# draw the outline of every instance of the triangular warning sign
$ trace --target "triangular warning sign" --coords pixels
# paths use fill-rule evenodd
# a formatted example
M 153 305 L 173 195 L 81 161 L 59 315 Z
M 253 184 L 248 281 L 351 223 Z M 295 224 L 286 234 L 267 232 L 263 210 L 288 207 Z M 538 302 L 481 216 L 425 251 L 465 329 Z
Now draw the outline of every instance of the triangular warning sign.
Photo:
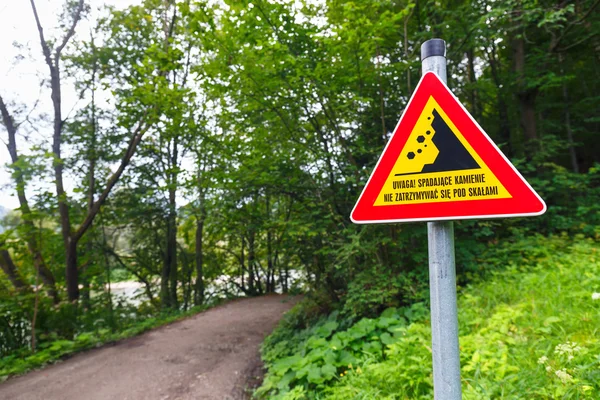
M 423 76 L 352 212 L 351 218 L 354 223 L 378 223 L 531 216 L 543 214 L 546 210 L 546 204 L 524 179 L 436 74 L 430 72 Z

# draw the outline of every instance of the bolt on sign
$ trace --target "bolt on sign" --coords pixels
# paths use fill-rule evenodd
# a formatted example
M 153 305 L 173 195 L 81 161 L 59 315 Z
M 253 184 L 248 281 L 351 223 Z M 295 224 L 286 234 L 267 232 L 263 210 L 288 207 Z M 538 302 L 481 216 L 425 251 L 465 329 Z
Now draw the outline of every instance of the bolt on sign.
M 531 216 L 543 214 L 546 210 L 545 203 L 520 174 L 435 73 L 429 72 L 423 76 L 352 212 L 351 217 L 352 221 L 359 224 L 378 223 Z

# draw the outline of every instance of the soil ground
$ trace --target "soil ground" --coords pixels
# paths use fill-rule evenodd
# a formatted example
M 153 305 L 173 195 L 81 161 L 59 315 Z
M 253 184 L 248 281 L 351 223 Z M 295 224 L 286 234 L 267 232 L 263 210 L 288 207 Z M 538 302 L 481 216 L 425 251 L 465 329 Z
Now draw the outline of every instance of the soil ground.
M 202 399 L 235 400 L 248 398 L 248 386 L 259 382 L 262 370 L 258 347 L 266 335 L 272 331 L 283 314 L 296 302 L 297 298 L 275 295 L 261 297 L 232 301 L 189 318 L 151 331 L 139 336 L 76 355 L 62 362 L 8 381 L 0 385 L 0 399 L 7 400 L 113 400 L 175 400 Z

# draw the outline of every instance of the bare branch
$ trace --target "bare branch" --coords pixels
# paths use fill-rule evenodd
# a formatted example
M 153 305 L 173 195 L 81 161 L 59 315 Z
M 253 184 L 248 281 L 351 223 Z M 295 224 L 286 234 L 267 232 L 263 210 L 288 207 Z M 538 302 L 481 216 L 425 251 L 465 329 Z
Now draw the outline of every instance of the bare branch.
M 77 9 L 73 17 L 73 21 L 69 30 L 63 39 L 61 45 L 57 48 L 55 52 L 57 61 L 62 51 L 67 44 L 71 37 L 74 35 L 76 26 L 81 18 L 81 14 L 84 6 L 84 0 L 80 0 L 78 4 Z
M 556 52 L 561 53 L 569 50 L 580 45 L 581 44 L 594 37 L 598 35 L 598 34 L 599 33 L 595 32 L 585 37 L 578 41 L 565 47 L 561 48 L 555 50 Z
M 43 28 L 40 21 L 37 10 L 34 0 L 30 0 L 39 35 L 42 48 L 46 63 L 50 67 L 51 71 L 54 67 L 52 62 L 50 49 L 45 39 L 44 35 Z
M 0 113 L 2 117 L 2 120 L 9 134 L 9 143 L 11 142 L 10 138 L 13 137 L 16 133 L 17 128 L 14 124 L 14 121 L 7 108 L 5 104 L 1 95 L 0 96 Z
M 89 210 L 84 220 L 73 236 L 73 241 L 78 241 L 91 225 L 100 208 L 121 176 L 134 154 L 143 136 L 150 127 L 145 122 L 145 117 L 143 117 L 134 132 L 132 136 L 118 168 L 110 177 L 105 188 L 97 200 L 93 204 Z
M 589 8 L 585 14 L 578 19 L 570 23 L 563 31 L 560 37 L 551 43 L 549 50 L 549 52 L 553 52 L 557 50 L 558 46 L 563 39 L 570 30 L 572 28 L 576 25 L 583 22 L 592 12 L 600 3 L 600 0 L 596 0 L 596 2 Z M 558 51 L 565 51 L 565 48 L 564 48 Z M 568 46 L 567 49 L 573 47 L 575 46 Z M 582 41 L 580 41 L 576 44 L 580 44 Z M 589 36 L 591 37 L 595 35 Z
M 23 121 L 22 121 L 17 124 L 17 129 L 22 123 L 26 122 L 30 122 L 30 118 L 33 113 L 39 104 L 41 99 L 43 86 L 43 82 L 42 82 L 39 87 L 38 96 L 34 104 L 29 111 Z
M 0 268 L 6 275 L 13 285 L 17 290 L 29 290 L 29 288 L 24 281 L 19 272 L 11 257 L 10 253 L 5 249 L 0 249 Z

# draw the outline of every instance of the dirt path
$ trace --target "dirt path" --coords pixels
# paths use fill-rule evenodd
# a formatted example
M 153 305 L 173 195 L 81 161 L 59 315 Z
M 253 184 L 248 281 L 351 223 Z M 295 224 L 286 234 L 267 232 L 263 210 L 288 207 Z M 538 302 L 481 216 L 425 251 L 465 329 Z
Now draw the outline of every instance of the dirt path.
M 273 295 L 258 298 L 238 300 L 212 309 L 185 320 L 151 331 L 137 337 L 109 346 L 79 354 L 63 362 L 8 381 L 0 385 L 0 399 L 88 400 L 144 400 L 205 399 L 232 400 L 245 399 L 245 385 L 260 371 L 259 346 L 264 337 L 273 329 L 280 318 L 294 303 L 296 299 Z

